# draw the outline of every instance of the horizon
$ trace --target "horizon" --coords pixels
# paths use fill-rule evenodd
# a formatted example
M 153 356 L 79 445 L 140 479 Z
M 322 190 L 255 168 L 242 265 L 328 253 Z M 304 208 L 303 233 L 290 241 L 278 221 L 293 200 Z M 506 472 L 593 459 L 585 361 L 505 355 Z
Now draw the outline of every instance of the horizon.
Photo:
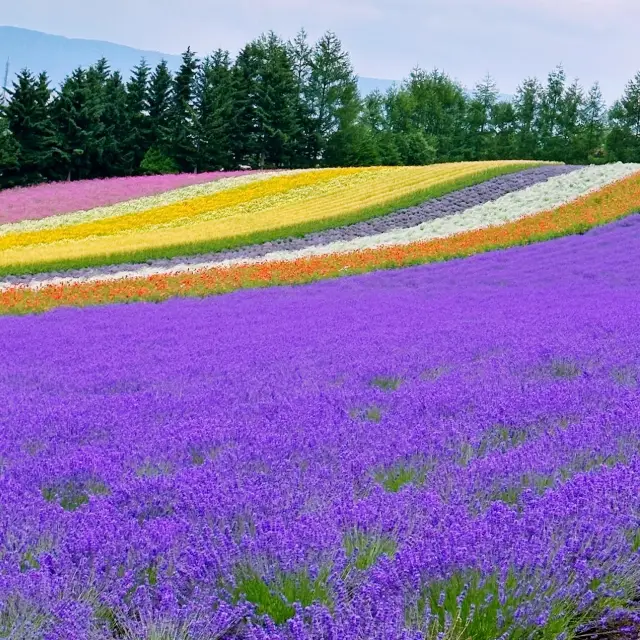
M 335 32 L 349 53 L 357 76 L 401 82 L 415 66 L 428 70 L 437 68 L 470 89 L 488 73 L 495 79 L 500 93 L 514 95 L 517 86 L 528 76 L 542 80 L 561 63 L 570 82 L 577 79 L 586 90 L 597 80 L 608 105 L 618 98 L 640 67 L 640 60 L 634 61 L 635 36 L 632 26 L 635 17 L 640 18 L 640 7 L 627 0 L 608 0 L 606 14 L 598 0 L 570 0 L 559 6 L 549 0 L 541 0 L 519 8 L 506 0 L 488 0 L 480 9 L 470 0 L 432 0 L 426 8 L 414 0 L 354 0 L 346 6 L 336 0 L 326 0 L 321 9 L 308 0 L 239 0 L 232 9 L 222 3 L 189 0 L 178 7 L 165 0 L 159 13 L 150 0 L 113 0 L 113 11 L 97 20 L 94 9 L 76 0 L 68 0 L 63 7 L 51 7 L 43 0 L 29 0 L 6 9 L 3 17 L 6 25 L 81 40 L 97 40 L 171 56 L 178 55 L 189 46 L 202 56 L 219 47 L 234 53 L 247 42 L 270 30 L 287 40 L 304 27 L 312 41 L 328 29 Z M 468 56 L 469 49 L 481 54 Z

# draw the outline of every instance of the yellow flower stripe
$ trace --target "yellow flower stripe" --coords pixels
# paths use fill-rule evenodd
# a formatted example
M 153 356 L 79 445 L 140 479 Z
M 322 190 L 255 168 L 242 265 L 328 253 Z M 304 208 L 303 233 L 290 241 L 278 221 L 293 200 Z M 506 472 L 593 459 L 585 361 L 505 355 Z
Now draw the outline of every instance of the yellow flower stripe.
M 29 231 L 0 237 L 0 250 L 39 244 L 47 244 L 65 240 L 79 240 L 95 236 L 107 236 L 129 231 L 133 231 L 152 225 L 179 222 L 206 212 L 282 193 L 302 187 L 316 185 L 344 175 L 350 175 L 366 169 L 343 168 L 333 169 L 311 170 L 296 174 L 276 177 L 268 180 L 251 183 L 215 193 L 168 205 L 152 208 L 145 211 L 126 214 L 119 216 L 39 231 Z
M 274 193 L 202 214 L 202 219 L 197 215 L 178 226 L 144 228 L 124 231 L 114 236 L 85 238 L 81 240 L 70 240 L 13 248 L 0 252 L 0 266 L 5 266 L 86 258 L 145 249 L 179 245 L 238 236 L 309 222 L 342 217 L 358 210 L 392 201 L 405 195 L 426 189 L 436 184 L 512 163 L 507 161 L 493 162 L 455 163 L 417 167 L 394 167 L 372 168 L 350 172 L 331 181 L 289 190 L 279 194 Z

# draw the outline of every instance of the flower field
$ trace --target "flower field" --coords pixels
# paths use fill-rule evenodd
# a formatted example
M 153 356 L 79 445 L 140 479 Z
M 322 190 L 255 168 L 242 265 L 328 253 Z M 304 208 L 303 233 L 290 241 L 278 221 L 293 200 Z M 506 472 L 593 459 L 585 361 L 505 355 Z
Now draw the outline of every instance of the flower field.
M 309 170 L 253 174 L 213 181 L 119 204 L 0 227 L 0 295 L 0 314 L 37 312 L 61 306 L 81 306 L 143 300 L 158 301 L 177 296 L 203 296 L 247 288 L 300 283 L 392 267 L 444 260 L 575 233 L 618 219 L 640 209 L 640 165 L 622 163 L 584 167 L 553 164 L 503 162 L 388 168 Z M 139 252 L 126 250 L 139 243 L 145 246 Z
M 192 182 L 175 177 L 109 185 L 52 185 L 51 208 L 27 189 L 0 195 L 0 212 L 14 220 L 0 226 L 0 344 L 0 638 L 19 640 L 539 640 L 636 639 L 640 633 L 640 268 L 640 165 L 573 166 L 504 161 L 407 168 L 334 169 L 223 174 Z
M 124 202 L 91 210 L 51 216 L 39 221 L 31 220 L 4 226 L 0 235 L 0 273 L 9 274 L 29 273 L 126 262 L 144 262 L 150 259 L 193 254 L 279 238 L 294 233 L 308 232 L 366 219 L 478 182 L 494 176 L 519 170 L 534 164 L 508 161 L 455 163 L 422 167 L 386 167 L 306 170 L 252 175 L 210 182 L 128 202 Z
M 318 283 L 308 287 L 246 291 L 221 298 L 55 311 L 48 314 L 0 319 L 4 358 L 0 381 L 3 409 L 0 532 L 0 630 L 11 637 L 82 638 L 431 638 L 445 632 L 452 638 L 583 637 L 592 630 L 637 633 L 639 497 L 640 343 L 637 326 L 640 217 L 633 216 L 587 233 L 452 262 Z

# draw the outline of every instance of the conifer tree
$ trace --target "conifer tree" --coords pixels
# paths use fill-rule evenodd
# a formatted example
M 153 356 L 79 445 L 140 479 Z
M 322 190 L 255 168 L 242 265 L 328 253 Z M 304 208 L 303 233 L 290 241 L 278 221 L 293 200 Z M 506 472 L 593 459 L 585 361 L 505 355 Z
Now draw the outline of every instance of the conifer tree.
M 358 102 L 357 83 L 348 53 L 344 50 L 340 41 L 334 33 L 328 31 L 319 40 L 314 48 L 311 58 L 311 69 L 308 92 L 311 116 L 310 147 L 313 162 L 317 162 L 323 157 L 329 137 L 337 131 L 339 125 L 345 126 L 344 113 L 353 111 L 352 105 Z
M 197 117 L 197 160 L 198 168 L 203 171 L 227 169 L 233 165 L 231 134 L 234 123 L 234 104 L 232 66 L 229 52 L 219 49 L 205 59 L 199 70 L 196 86 L 195 102 Z
M 100 169 L 104 144 L 104 125 L 102 121 L 103 97 L 101 91 L 97 93 L 101 75 L 94 67 L 88 71 L 78 68 L 64 81 L 52 104 L 52 121 L 55 127 L 61 156 L 56 168 L 56 179 L 86 179 L 101 176 Z
M 606 120 L 606 108 L 599 85 L 596 81 L 591 87 L 584 100 L 579 113 L 579 123 L 580 131 L 577 143 L 580 162 L 604 161 L 604 150 L 603 146 Z
M 104 103 L 102 111 L 102 118 L 104 138 L 102 152 L 101 163 L 102 175 L 117 176 L 131 175 L 136 167 L 133 162 L 132 151 L 128 144 L 131 131 L 127 100 L 127 91 L 120 72 L 116 71 L 106 81 L 104 89 Z
M 472 98 L 469 103 L 467 112 L 468 132 L 468 138 L 467 145 L 469 150 L 468 159 L 475 160 L 484 160 L 492 158 L 492 144 L 494 136 L 492 117 L 492 112 L 497 102 L 498 91 L 496 83 L 488 73 L 482 81 L 476 84 Z
M 312 115 L 313 111 L 311 103 L 311 81 L 313 48 L 309 43 L 306 31 L 302 28 L 295 37 L 293 41 L 288 44 L 289 53 L 297 86 L 298 97 L 296 102 L 298 134 L 294 142 L 294 149 L 295 165 L 301 167 L 309 167 L 312 163 L 312 154 L 313 126 Z
M 632 80 L 627 83 L 623 96 L 615 102 L 610 111 L 609 116 L 611 127 L 606 143 L 607 149 L 611 159 L 624 162 L 640 162 L 640 72 L 638 72 Z
M 256 85 L 256 150 L 259 167 L 285 167 L 289 168 L 293 166 L 298 146 L 297 143 L 300 130 L 298 118 L 300 111 L 298 104 L 300 99 L 298 83 L 294 71 L 291 57 L 286 45 L 272 31 L 255 43 L 260 56 L 259 80 Z
M 4 180 L 12 184 L 21 185 L 37 183 L 51 176 L 56 156 L 56 147 L 55 130 L 50 118 L 51 94 L 46 73 L 42 73 L 36 78 L 26 69 L 19 73 L 9 92 L 10 99 L 4 110 L 7 126 L 17 147 L 17 163 L 4 172 Z
M 258 124 L 257 119 L 258 85 L 260 77 L 261 61 L 260 50 L 255 41 L 245 46 L 239 53 L 232 68 L 233 95 L 234 101 L 234 125 L 231 135 L 231 147 L 235 166 L 257 166 L 257 146 Z
M 493 144 L 494 153 L 490 156 L 494 159 L 516 159 L 518 155 L 517 141 L 516 137 L 517 125 L 517 115 L 513 104 L 506 101 L 500 101 L 492 108 L 492 123 L 494 131 Z
M 538 159 L 540 155 L 538 126 L 540 107 L 540 100 L 542 89 L 537 79 L 528 77 L 517 89 L 514 104 L 517 123 L 517 156 L 522 159 Z
M 171 120 L 173 78 L 166 60 L 162 60 L 156 67 L 150 78 L 148 101 L 149 145 L 147 153 L 152 150 L 154 154 L 167 155 L 171 132 L 170 126 Z
M 196 89 L 196 79 L 199 63 L 195 53 L 189 48 L 182 54 L 182 63 L 174 78 L 169 122 L 170 132 L 170 146 L 167 150 L 169 155 L 175 162 L 181 171 L 187 172 L 197 170 L 196 114 L 194 104 L 194 100 Z
M 149 112 L 149 89 L 150 69 L 144 57 L 139 64 L 132 70 L 132 74 L 126 86 L 127 113 L 129 130 L 126 139 L 127 161 L 132 172 L 136 172 L 151 144 L 151 132 Z
M 9 128 L 7 120 L 0 112 L 0 188 L 5 188 L 13 185 L 10 172 L 14 175 L 19 168 L 18 162 L 19 150 L 19 146 Z

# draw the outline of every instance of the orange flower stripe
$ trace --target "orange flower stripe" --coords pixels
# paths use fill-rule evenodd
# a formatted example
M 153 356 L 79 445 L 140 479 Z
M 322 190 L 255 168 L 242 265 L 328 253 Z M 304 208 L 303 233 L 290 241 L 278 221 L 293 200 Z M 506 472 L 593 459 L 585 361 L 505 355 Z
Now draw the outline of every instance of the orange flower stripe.
M 596 192 L 553 210 L 534 215 L 500 226 L 461 233 L 447 238 L 340 254 L 316 256 L 293 261 L 271 262 L 210 269 L 187 274 L 161 275 L 123 280 L 58 285 L 35 289 L 17 287 L 0 292 L 0 314 L 40 312 L 63 306 L 83 306 L 132 301 L 159 301 L 178 296 L 204 296 L 229 292 L 239 289 L 302 283 L 371 271 L 446 260 L 582 232 L 640 210 L 640 171 Z

